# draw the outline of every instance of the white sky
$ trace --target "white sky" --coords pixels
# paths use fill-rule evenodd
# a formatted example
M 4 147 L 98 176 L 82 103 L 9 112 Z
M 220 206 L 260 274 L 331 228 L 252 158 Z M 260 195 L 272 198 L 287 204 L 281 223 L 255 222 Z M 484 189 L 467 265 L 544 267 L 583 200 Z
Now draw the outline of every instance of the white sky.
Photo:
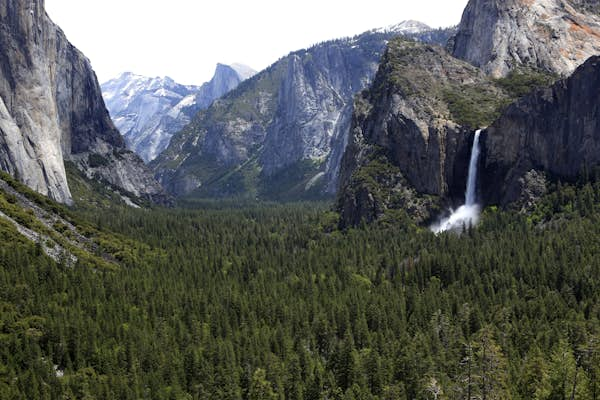
M 301 1 L 273 0 L 46 0 L 46 8 L 49 15 L 65 32 L 69 40 L 89 57 L 100 81 L 103 82 L 127 71 L 149 76 L 169 76 L 183 84 L 200 84 L 210 79 L 218 62 L 228 64 L 239 62 L 258 70 L 263 69 L 291 51 L 305 48 L 322 41 L 353 35 L 375 28 L 395 24 L 408 19 L 419 20 L 433 27 L 457 25 L 468 0 L 305 0 Z

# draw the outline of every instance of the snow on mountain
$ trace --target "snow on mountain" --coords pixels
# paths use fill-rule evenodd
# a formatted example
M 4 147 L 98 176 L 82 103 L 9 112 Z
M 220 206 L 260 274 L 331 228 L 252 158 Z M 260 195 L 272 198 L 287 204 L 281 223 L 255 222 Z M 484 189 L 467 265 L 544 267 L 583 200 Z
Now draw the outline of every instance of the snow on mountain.
M 105 83 L 101 86 L 106 105 L 115 124 L 125 138 L 128 148 L 134 151 L 147 162 L 152 161 L 167 147 L 173 135 L 190 122 L 192 117 L 199 111 L 208 107 L 215 100 L 236 87 L 241 82 L 256 73 L 250 68 L 240 64 L 230 66 L 219 64 L 211 81 L 201 86 L 185 85 L 179 84 L 169 77 L 147 77 L 128 72 L 122 74 L 118 77 Z
M 407 20 L 396 24 L 374 30 L 377 32 L 387 33 L 390 32 L 401 34 L 408 35 L 416 34 L 432 30 L 432 28 L 425 24 L 421 22 L 413 20 Z

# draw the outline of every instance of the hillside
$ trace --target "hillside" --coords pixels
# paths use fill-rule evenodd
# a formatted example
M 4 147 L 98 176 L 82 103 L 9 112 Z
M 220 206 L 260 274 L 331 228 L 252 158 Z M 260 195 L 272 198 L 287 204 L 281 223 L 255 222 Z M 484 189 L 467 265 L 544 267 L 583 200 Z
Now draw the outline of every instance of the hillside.
M 89 268 L 100 271 L 112 271 L 119 268 L 120 264 L 132 261 L 135 243 L 122 236 L 109 234 L 98 229 L 83 219 L 76 217 L 73 211 L 42 196 L 23 185 L 7 174 L 0 172 L 0 223 L 5 245 L 26 247 L 35 245 L 37 256 L 44 254 L 57 263 L 74 268 Z M 140 251 L 146 251 L 147 247 L 141 246 Z
M 538 392 L 549 398 L 593 399 L 593 393 L 599 393 L 600 322 L 600 264 L 597 256 L 600 239 L 600 184 L 553 188 L 531 217 L 489 209 L 478 228 L 461 235 L 437 235 L 417 227 L 399 213 L 363 229 L 335 232 L 336 216 L 326 211 L 327 205 L 253 206 L 229 208 L 220 203 L 197 210 L 155 210 L 115 209 L 101 213 L 93 209 L 77 215 L 94 226 L 118 233 L 121 250 L 111 256 L 119 262 L 110 268 L 98 268 L 81 261 L 74 267 L 46 256 L 34 243 L 19 237 L 11 223 L 2 222 L 0 248 L 0 398 L 32 400 L 63 397 L 137 399 L 142 395 L 159 400 L 174 398 L 209 399 L 278 399 L 365 398 L 374 400 L 427 398 L 427 393 L 462 394 L 507 400 L 530 399 Z

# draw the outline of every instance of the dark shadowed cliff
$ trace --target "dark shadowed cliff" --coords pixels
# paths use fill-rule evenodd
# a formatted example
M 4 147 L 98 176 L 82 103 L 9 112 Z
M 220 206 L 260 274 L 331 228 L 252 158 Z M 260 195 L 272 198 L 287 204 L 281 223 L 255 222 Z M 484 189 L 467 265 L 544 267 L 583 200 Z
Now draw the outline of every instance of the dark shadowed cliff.
M 481 176 L 484 198 L 487 203 L 499 203 L 504 205 L 517 201 L 526 202 L 533 185 L 543 178 L 542 173 L 546 173 L 549 178 L 557 178 L 563 180 L 572 180 L 600 165 L 600 57 L 592 57 L 569 78 L 558 82 L 550 88 L 539 90 L 521 99 L 509 107 L 496 122 L 487 129 L 484 135 L 484 168 Z
M 449 55 L 443 48 L 401 39 L 396 39 L 390 43 L 371 89 L 364 92 L 356 99 L 351 131 L 351 140 L 342 163 L 341 186 L 338 204 L 345 225 L 354 225 L 363 220 L 372 221 L 389 209 L 405 209 L 419 221 L 427 220 L 445 198 L 462 196 L 466 180 L 466 173 L 474 129 L 492 122 L 511 97 L 495 82 L 478 69 Z

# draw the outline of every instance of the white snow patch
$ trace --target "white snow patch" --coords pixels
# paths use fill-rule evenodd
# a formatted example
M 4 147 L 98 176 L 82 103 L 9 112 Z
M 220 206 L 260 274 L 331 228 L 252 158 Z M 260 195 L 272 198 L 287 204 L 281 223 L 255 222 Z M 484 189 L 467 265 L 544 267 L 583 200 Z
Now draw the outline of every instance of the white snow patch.
M 432 28 L 425 24 L 421 22 L 413 20 L 406 20 L 397 24 L 391 25 L 374 30 L 374 32 L 385 33 L 412 34 L 414 34 L 432 30 Z
M 155 91 L 153 95 L 157 97 L 161 97 L 178 98 L 176 99 L 182 98 L 182 96 L 178 94 L 163 87 Z
M 167 115 L 174 119 L 177 119 L 184 108 L 190 107 L 196 104 L 196 95 L 192 94 L 185 97 L 174 107 L 169 111 Z

